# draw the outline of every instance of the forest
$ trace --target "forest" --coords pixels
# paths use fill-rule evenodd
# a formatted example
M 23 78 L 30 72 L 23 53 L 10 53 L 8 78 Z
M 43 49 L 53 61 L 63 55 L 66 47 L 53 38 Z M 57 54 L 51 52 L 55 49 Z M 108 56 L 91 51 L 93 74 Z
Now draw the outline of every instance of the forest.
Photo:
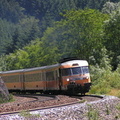
M 0 62 L 0 70 L 2 71 L 20 69 L 35 67 L 54 64 L 58 62 L 61 58 L 72 57 L 78 57 L 82 59 L 85 59 L 89 62 L 90 66 L 91 77 L 93 81 L 93 89 L 90 91 L 93 93 L 97 91 L 99 93 L 105 93 L 112 92 L 111 88 L 117 89 L 120 97 L 120 94 L 120 76 L 120 21 L 120 0 L 48 0 L 0 0 Z M 105 89 L 100 89 L 102 85 Z

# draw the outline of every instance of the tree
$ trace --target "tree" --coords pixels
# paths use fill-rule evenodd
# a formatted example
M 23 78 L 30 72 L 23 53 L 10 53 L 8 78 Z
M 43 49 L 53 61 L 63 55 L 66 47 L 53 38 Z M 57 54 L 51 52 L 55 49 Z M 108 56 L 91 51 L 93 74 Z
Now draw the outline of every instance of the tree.
M 120 30 L 120 12 L 119 10 L 115 12 L 113 13 L 115 14 L 112 14 L 110 19 L 109 20 L 105 22 L 105 29 L 104 33 L 105 32 L 104 36 L 105 40 L 105 43 L 104 43 L 107 49 L 107 50 L 111 52 L 111 57 L 113 58 L 112 63 L 112 64 L 114 67 L 115 70 L 117 66 L 117 56 L 119 56 L 120 54 L 120 46 L 119 48 L 120 42 L 120 36 L 119 38 Z
M 66 38 L 64 43 L 64 40 L 61 41 L 61 46 L 66 46 L 64 45 L 70 46 L 67 49 L 67 51 L 72 52 L 73 55 L 78 56 L 79 56 L 84 59 L 89 59 L 89 56 L 91 56 L 93 52 L 93 50 L 100 49 L 103 47 L 103 38 L 102 40 L 103 34 L 103 27 L 104 21 L 108 19 L 108 15 L 102 13 L 96 10 L 88 9 L 84 9 L 86 10 L 81 10 L 73 11 L 75 10 L 67 11 L 64 15 L 65 19 L 61 20 L 63 21 L 58 22 L 59 26 L 62 26 L 61 29 L 65 28 L 66 30 L 62 32 L 62 37 Z
M 6 70 L 11 70 L 20 69 L 27 68 L 38 67 L 48 65 L 54 64 L 58 61 L 55 61 L 58 59 L 59 55 L 58 53 L 57 55 L 57 48 L 54 48 L 51 46 L 52 47 L 48 46 L 44 47 L 44 46 L 43 42 L 39 39 L 37 39 L 33 41 L 32 40 L 31 44 L 28 45 L 22 49 L 16 50 L 15 52 L 8 55 L 6 57 L 4 60 L 5 65 L 4 66 L 6 66 Z M 3 67 L 3 65 L 1 66 Z
M 0 0 L 0 18 L 5 19 L 10 22 L 17 23 L 20 19 L 24 17 L 23 10 L 24 12 L 24 8 L 21 7 L 18 2 L 15 1 L 17 0 Z
M 16 0 L 20 5 L 22 8 L 26 8 L 25 9 L 24 13 L 27 15 L 34 16 L 34 17 L 39 19 L 41 21 L 40 26 L 41 24 L 41 31 L 43 32 L 45 31 L 47 27 L 52 27 L 54 21 L 58 21 L 62 19 L 62 15 L 61 17 L 60 13 L 64 13 L 65 10 L 70 10 L 74 9 L 75 10 L 89 8 L 93 9 L 97 9 L 101 10 L 104 4 L 108 1 L 110 0 L 24 0 L 26 1 L 22 0 Z M 119 0 L 113 0 L 115 2 Z
M 38 20 L 33 17 L 28 17 L 24 19 L 23 19 L 19 22 L 20 23 L 16 25 L 16 27 L 13 37 L 13 45 L 11 49 L 12 52 L 16 49 L 22 48 L 23 47 L 29 43 L 30 43 L 30 41 L 35 39 L 39 37 L 40 37 L 39 21 L 40 20 Z
M 9 48 L 11 47 L 12 43 L 12 35 L 14 34 L 15 28 L 13 24 L 9 22 L 4 19 L 5 20 L 1 19 L 0 20 L 0 54 L 1 56 L 4 52 L 4 54 L 11 52 L 9 51 L 10 49 Z
M 102 10 L 103 13 L 111 14 L 112 13 L 119 9 L 120 3 L 120 2 L 116 3 L 110 2 L 106 2 L 103 7 Z

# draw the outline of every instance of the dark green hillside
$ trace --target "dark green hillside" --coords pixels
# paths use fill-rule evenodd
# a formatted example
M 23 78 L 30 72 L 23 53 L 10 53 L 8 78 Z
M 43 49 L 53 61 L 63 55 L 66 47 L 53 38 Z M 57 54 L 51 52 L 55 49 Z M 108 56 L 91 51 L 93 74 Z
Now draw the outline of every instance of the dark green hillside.
M 45 30 L 49 27 L 53 27 L 55 21 L 59 21 L 64 18 L 63 17 L 60 13 L 65 13 L 66 10 L 73 10 L 71 9 L 77 10 L 86 8 L 97 9 L 102 10 L 103 6 L 108 0 L 0 0 L 0 20 L 1 18 L 0 24 L 1 24 L 0 28 L 1 32 L 0 39 L 0 55 L 4 54 L 8 54 L 14 52 L 14 51 L 23 47 L 30 43 L 31 40 L 35 40 L 37 38 L 41 38 L 44 34 Z M 117 2 L 120 0 L 115 0 L 113 1 L 111 0 L 111 2 Z M 7 28 L 6 26 L 7 24 Z
M 0 18 L 3 19 L 4 19 L 10 22 L 16 23 L 20 22 L 18 21 L 24 17 L 24 13 L 23 12 L 25 9 L 21 7 L 17 1 L 15 0 L 0 0 Z
M 120 53 L 119 46 L 119 13 L 115 11 L 119 11 L 119 0 L 115 0 L 107 3 L 106 2 L 110 0 L 50 0 L 0 0 L 0 8 L 1 12 L 0 17 L 0 55 L 4 55 L 12 53 L 15 54 L 19 49 L 23 49 L 27 46 L 31 46 L 31 41 L 35 41 L 36 44 L 36 39 L 39 39 L 40 44 L 40 48 L 43 47 L 42 49 L 43 50 L 33 54 L 39 54 L 38 59 L 42 53 L 42 62 L 38 64 L 34 63 L 33 66 L 36 66 L 48 64 L 45 59 L 49 58 L 49 64 L 55 63 L 60 57 L 77 56 L 81 56 L 82 59 L 86 59 L 92 63 L 90 64 L 97 64 L 99 65 L 103 56 L 99 53 L 104 47 L 108 52 L 108 56 L 111 60 L 111 64 L 113 67 L 113 69 L 116 69 L 119 63 L 119 57 Z M 28 67 L 32 67 L 31 62 L 24 66 L 22 66 L 23 68 Z M 54 54 L 55 60 L 51 59 Z M 53 50 L 49 55 L 47 52 Z M 8 67 L 8 69 L 13 69 L 15 68 Z M 112 13 L 114 10 L 114 15 Z M 36 59 L 38 57 L 33 57 Z M 20 67 L 15 67 L 16 69 Z M 37 60 L 32 60 L 35 61 Z
M 53 21 L 56 21 L 61 19 L 63 17 L 59 15 L 61 14 L 60 13 L 66 10 L 76 9 L 74 10 L 82 9 L 86 8 L 97 9 L 101 10 L 104 4 L 110 0 L 16 0 L 20 5 L 21 7 L 25 8 L 24 14 L 32 16 L 36 16 L 34 17 L 37 18 L 41 21 L 42 31 L 43 31 L 47 28 L 45 27 L 51 26 L 53 25 Z M 111 2 L 117 2 L 120 0 L 111 0 Z

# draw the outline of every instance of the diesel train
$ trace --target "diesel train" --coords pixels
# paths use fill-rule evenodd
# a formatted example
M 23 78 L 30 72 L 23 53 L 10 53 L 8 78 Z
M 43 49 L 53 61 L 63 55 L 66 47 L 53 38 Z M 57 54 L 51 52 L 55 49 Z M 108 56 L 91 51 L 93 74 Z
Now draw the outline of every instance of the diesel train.
M 6 71 L 0 72 L 0 75 L 3 80 L 5 83 L 9 91 L 28 92 L 32 93 L 36 92 L 47 93 L 60 93 L 77 94 L 79 93 L 84 94 L 89 91 L 91 86 L 91 82 L 88 64 L 89 63 L 85 60 L 74 59 L 70 60 L 63 60 L 57 64 L 47 66 L 31 68 L 27 69 L 25 69 Z

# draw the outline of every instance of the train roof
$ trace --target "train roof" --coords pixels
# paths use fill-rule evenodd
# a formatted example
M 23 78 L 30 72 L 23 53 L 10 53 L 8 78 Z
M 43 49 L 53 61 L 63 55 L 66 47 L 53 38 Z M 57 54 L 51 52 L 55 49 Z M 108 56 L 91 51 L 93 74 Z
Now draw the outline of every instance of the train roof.
M 73 66 L 74 64 L 78 64 L 80 66 L 88 66 L 88 62 L 85 60 L 71 60 L 69 61 L 68 61 L 56 64 L 47 66 L 38 67 L 23 69 L 16 70 L 6 71 L 1 71 L 0 74 L 2 74 L 9 73 L 7 74 L 12 73 L 19 73 L 32 71 L 43 70 L 56 68 L 60 68 L 60 66 L 67 66 L 65 65 Z
M 56 68 L 60 66 L 60 64 L 55 64 L 53 65 L 45 66 L 32 68 L 23 69 L 17 70 L 6 71 L 0 72 L 0 74 L 5 73 L 17 73 L 26 72 L 40 70 L 44 70 L 49 69 Z
M 31 71 L 40 70 L 44 70 L 48 69 L 57 68 L 61 65 L 59 64 L 55 64 L 53 65 L 45 66 L 32 68 L 28 69 L 24 69 L 24 72 Z
M 65 65 L 74 66 L 76 64 L 78 64 L 80 66 L 88 66 L 88 62 L 85 60 L 70 60 L 72 61 L 67 61 L 63 63 L 61 63 L 61 66 L 67 66 Z
M 80 58 L 74 57 L 66 57 L 68 58 L 63 58 L 59 60 L 59 63 L 63 63 L 68 61 L 77 60 L 82 60 Z

